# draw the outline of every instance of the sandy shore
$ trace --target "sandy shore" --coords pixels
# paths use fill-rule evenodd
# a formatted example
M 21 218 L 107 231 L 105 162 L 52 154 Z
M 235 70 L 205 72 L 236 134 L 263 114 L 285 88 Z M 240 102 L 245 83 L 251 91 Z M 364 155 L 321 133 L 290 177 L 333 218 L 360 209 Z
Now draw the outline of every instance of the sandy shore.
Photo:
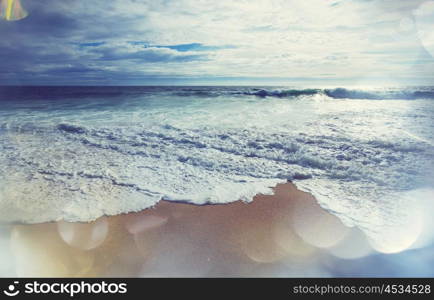
M 139 212 L 110 217 L 103 217 L 92 223 L 70 223 L 62 222 L 31 225 L 14 225 L 10 227 L 10 248 L 14 258 L 14 268 L 17 276 L 212 276 L 307 276 L 327 276 L 327 272 L 317 266 L 326 262 L 330 251 L 344 256 L 365 255 L 369 250 L 363 236 L 357 232 L 357 243 L 354 243 L 355 230 L 344 226 L 339 219 L 322 209 L 311 195 L 300 191 L 291 183 L 275 186 L 274 195 L 258 195 L 249 203 L 239 201 L 223 205 L 206 205 L 202 206 L 162 201 L 153 208 Z

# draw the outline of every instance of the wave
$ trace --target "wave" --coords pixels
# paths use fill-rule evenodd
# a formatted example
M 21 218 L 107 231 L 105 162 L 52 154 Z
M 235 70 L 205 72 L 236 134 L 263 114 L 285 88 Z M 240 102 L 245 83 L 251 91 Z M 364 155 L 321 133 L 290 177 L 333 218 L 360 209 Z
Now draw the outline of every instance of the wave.
M 0 88 L 0 101 L 24 102 L 28 101 L 27 108 L 31 105 L 37 109 L 41 102 L 51 100 L 69 100 L 83 99 L 91 101 L 98 99 L 102 99 L 109 104 L 120 102 L 126 99 L 136 99 L 151 98 L 155 96 L 168 97 L 208 98 L 225 97 L 233 97 L 254 96 L 262 98 L 300 98 L 318 95 L 328 97 L 334 99 L 353 99 L 388 100 L 398 99 L 402 100 L 425 99 L 434 99 L 434 87 L 414 87 L 365 89 L 359 88 L 352 89 L 343 87 L 331 88 L 295 88 L 275 87 L 265 88 L 261 87 L 213 86 L 190 87 L 182 86 L 141 86 L 81 87 L 34 87 L 24 86 L 6 87 L 4 86 Z
M 429 91 L 418 90 L 414 91 L 408 90 L 397 90 L 371 91 L 357 90 L 353 90 L 342 88 L 338 88 L 334 89 L 325 89 L 324 92 L 326 95 L 333 98 L 342 99 L 346 98 L 351 99 L 369 99 L 373 100 L 394 99 L 406 100 L 419 99 L 434 99 L 434 91 Z
M 275 97 L 282 98 L 291 97 L 295 97 L 307 95 L 307 96 L 311 95 L 320 94 L 322 91 L 319 89 L 301 89 L 279 90 L 270 90 L 258 89 L 260 90 L 255 90 L 251 91 L 243 92 L 244 95 L 251 95 L 265 98 L 266 97 Z
M 402 140 L 387 141 L 350 139 L 340 136 L 316 134 L 302 134 L 246 128 L 242 130 L 223 128 L 203 128 L 187 129 L 165 124 L 146 127 L 138 125 L 124 126 L 101 126 L 79 123 L 60 122 L 52 125 L 34 124 L 4 124 L 0 126 L 7 134 L 0 135 L 0 177 L 0 199 L 0 207 L 19 207 L 12 213 L 10 209 L 7 215 L 0 213 L 0 219 L 32 223 L 62 219 L 74 221 L 89 221 L 105 214 L 110 215 L 143 209 L 154 205 L 161 199 L 190 202 L 195 204 L 232 202 L 240 199 L 251 200 L 256 193 L 271 193 L 270 187 L 288 180 L 307 191 L 311 191 L 320 200 L 326 195 L 332 195 L 340 199 L 348 198 L 358 203 L 356 195 L 364 194 L 367 186 L 372 187 L 371 193 L 410 186 L 423 177 L 424 166 L 430 166 L 431 148 L 424 144 Z M 329 186 L 333 186 L 333 190 L 324 190 Z M 33 191 L 29 197 L 25 191 Z M 378 195 L 371 195 L 374 200 Z
M 278 90 L 255 89 L 251 91 L 242 92 L 245 95 L 250 95 L 264 98 L 268 97 L 287 98 L 298 97 L 302 96 L 323 95 L 336 99 L 357 99 L 380 100 L 404 100 L 427 99 L 434 99 L 434 90 L 365 90 L 357 89 L 335 88 L 333 89 L 300 89 Z

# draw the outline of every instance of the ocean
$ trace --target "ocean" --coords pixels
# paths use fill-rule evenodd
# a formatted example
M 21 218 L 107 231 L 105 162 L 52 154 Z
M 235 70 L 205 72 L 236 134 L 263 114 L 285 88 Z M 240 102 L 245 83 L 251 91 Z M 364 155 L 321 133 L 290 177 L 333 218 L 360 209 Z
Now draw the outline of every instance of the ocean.
M 291 181 L 301 190 L 311 193 L 323 208 L 335 215 L 347 225 L 358 227 L 373 240 L 376 248 L 383 252 L 397 252 L 412 245 L 432 227 L 434 174 L 434 87 L 382 87 L 327 88 L 231 86 L 199 87 L 174 86 L 76 87 L 53 87 L 30 86 L 26 87 L 0 87 L 0 222 L 36 223 L 60 220 L 87 222 L 102 216 L 139 211 L 153 206 L 162 199 L 197 204 L 223 204 L 239 200 L 251 201 L 255 194 L 270 194 L 276 184 Z

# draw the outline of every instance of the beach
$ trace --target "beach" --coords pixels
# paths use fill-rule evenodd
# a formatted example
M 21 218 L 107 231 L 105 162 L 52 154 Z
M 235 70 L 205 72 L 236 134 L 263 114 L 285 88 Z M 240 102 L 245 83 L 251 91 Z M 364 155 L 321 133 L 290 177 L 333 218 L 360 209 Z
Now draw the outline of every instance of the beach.
M 128 277 L 296 277 L 300 279 L 308 277 L 434 277 L 434 0 L 401 1 L 279 0 L 225 1 L 178 1 L 116 0 L 110 1 L 0 0 L 0 91 L 0 277 L 52 277 L 95 278 Z M 372 292 L 394 293 L 397 282 L 370 281 Z M 0 290 L 10 297 L 23 292 L 24 280 L 13 280 Z M 291 294 L 313 294 L 313 288 L 299 285 Z M 405 294 L 415 294 L 415 285 L 398 285 Z M 365 291 L 342 286 L 339 293 L 358 294 Z M 432 291 L 428 285 L 418 293 Z
M 387 256 L 374 250 L 365 234 L 358 229 L 345 226 L 338 218 L 322 209 L 311 195 L 300 191 L 291 183 L 275 186 L 273 195 L 256 195 L 251 203 L 241 201 L 220 205 L 196 205 L 165 201 L 161 201 L 154 206 L 140 212 L 100 218 L 89 223 L 54 222 L 28 225 L 18 224 L 3 227 L 3 237 L 9 234 L 8 242 L 2 245 L 2 262 L 9 261 L 9 272 L 2 275 L 25 277 L 240 277 L 318 277 L 341 276 L 381 276 L 382 271 L 371 267 L 379 262 L 400 272 L 399 256 L 388 262 Z
M 345 226 L 335 217 L 321 209 L 312 196 L 296 189 L 292 183 L 277 185 L 273 195 L 257 195 L 251 203 L 239 201 L 223 205 L 196 205 L 161 201 L 154 206 L 141 212 L 101 218 L 91 223 L 74 223 L 60 222 L 29 225 L 11 225 L 11 249 L 15 257 L 17 275 L 21 277 L 46 276 L 50 277 L 101 276 L 182 276 L 238 276 L 273 275 L 271 269 L 267 275 L 267 268 L 288 269 L 288 274 L 300 272 L 303 268 L 313 265 L 320 255 L 321 250 L 338 245 L 352 229 Z
M 2 87 L 0 118 L 0 221 L 2 225 L 2 274 L 22 276 L 276 276 L 414 276 L 432 274 L 425 262 L 431 260 L 418 252 L 429 251 L 432 242 L 433 174 L 432 87 L 349 88 L 231 87 L 142 87 Z M 412 270 L 397 263 L 410 259 Z

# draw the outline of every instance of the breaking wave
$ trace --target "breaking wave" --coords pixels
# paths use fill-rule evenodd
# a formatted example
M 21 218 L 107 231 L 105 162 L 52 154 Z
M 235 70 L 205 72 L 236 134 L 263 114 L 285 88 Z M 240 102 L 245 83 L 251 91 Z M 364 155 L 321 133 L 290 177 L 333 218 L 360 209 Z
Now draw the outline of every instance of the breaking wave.
M 231 87 L 182 87 L 140 86 L 119 87 L 113 86 L 102 89 L 98 87 L 25 87 L 21 87 L 17 86 L 13 87 L 4 86 L 0 88 L 0 100 L 20 100 L 43 101 L 61 99 L 81 99 L 85 98 L 90 100 L 101 99 L 123 99 L 137 97 L 152 97 L 157 94 L 167 97 L 184 97 L 207 98 L 239 96 L 255 96 L 261 98 L 273 97 L 274 98 L 295 98 L 318 95 L 322 95 L 334 99 L 357 99 L 380 100 L 401 100 L 434 99 L 434 89 L 431 87 L 407 87 L 385 88 L 355 88 L 355 89 L 339 87 L 335 88 L 281 88 Z
M 363 90 L 340 88 L 336 88 L 332 89 L 301 89 L 279 90 L 268 90 L 262 89 L 244 92 L 245 95 L 251 95 L 264 98 L 266 97 L 289 98 L 293 97 L 317 95 L 325 95 L 331 98 L 338 99 L 357 99 L 380 100 L 403 100 L 426 99 L 434 99 L 434 91 L 430 90 L 418 90 L 414 91 L 398 90 Z

